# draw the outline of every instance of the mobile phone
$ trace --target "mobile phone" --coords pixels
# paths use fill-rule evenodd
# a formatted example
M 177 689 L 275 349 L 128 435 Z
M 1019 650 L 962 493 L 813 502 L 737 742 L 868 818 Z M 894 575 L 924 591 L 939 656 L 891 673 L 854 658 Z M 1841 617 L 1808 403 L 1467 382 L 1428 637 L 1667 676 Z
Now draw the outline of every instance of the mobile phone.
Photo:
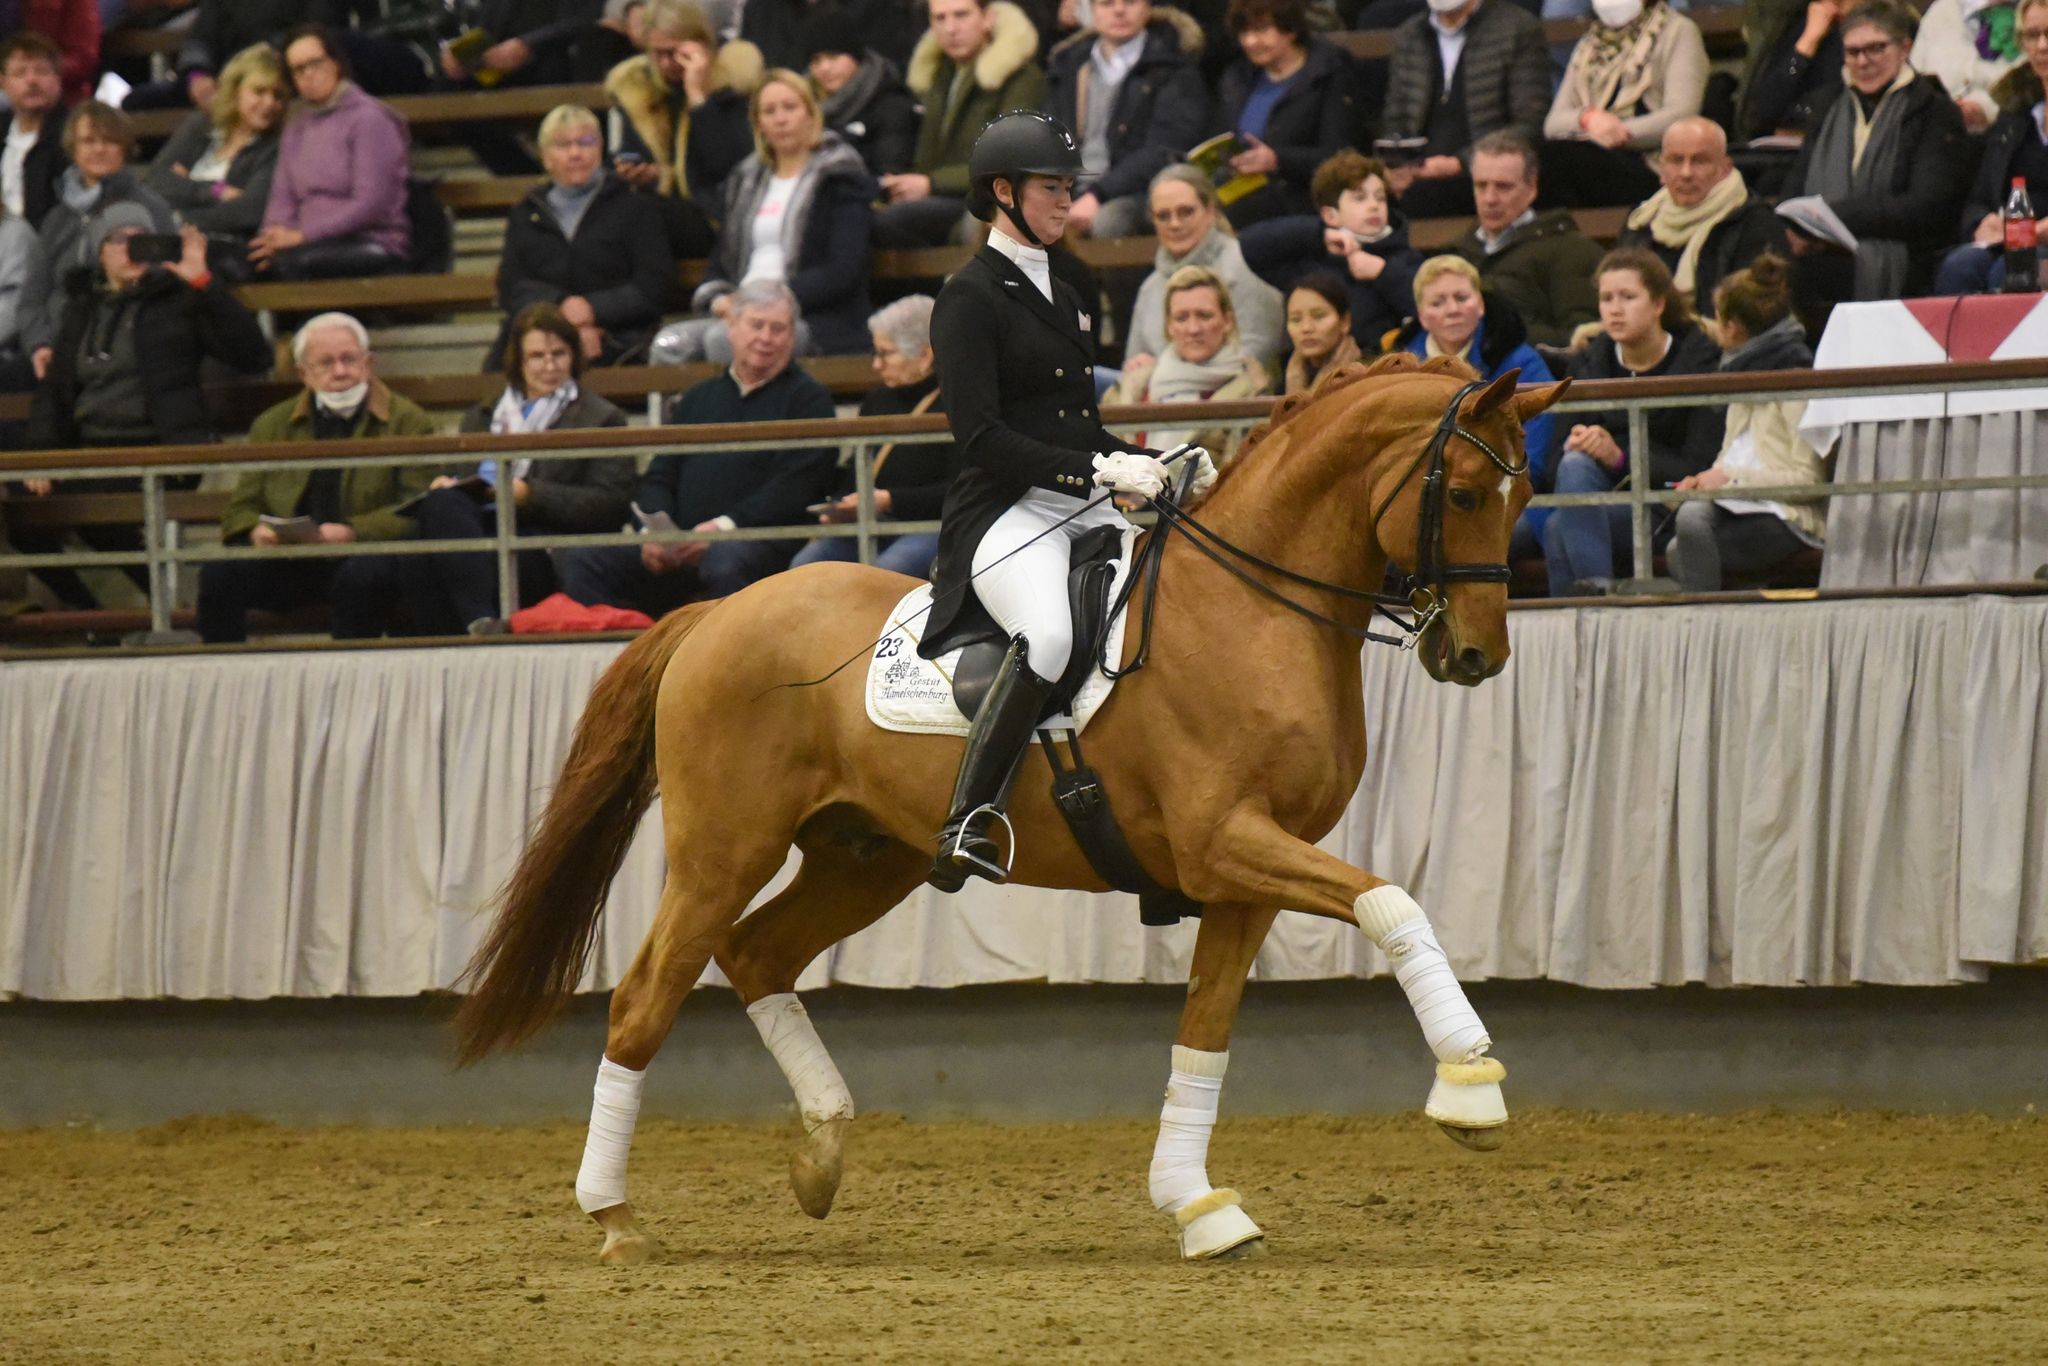
M 142 233 L 128 238 L 127 249 L 130 261 L 136 264 L 167 264 L 179 261 L 184 255 L 183 240 L 180 235 L 172 233 Z
M 835 508 L 838 504 L 838 500 L 834 499 L 807 505 L 805 511 L 808 515 L 821 516 Z
M 631 150 L 621 150 L 614 154 L 613 159 L 616 164 L 635 164 L 646 163 L 649 159 L 646 155 L 640 152 Z

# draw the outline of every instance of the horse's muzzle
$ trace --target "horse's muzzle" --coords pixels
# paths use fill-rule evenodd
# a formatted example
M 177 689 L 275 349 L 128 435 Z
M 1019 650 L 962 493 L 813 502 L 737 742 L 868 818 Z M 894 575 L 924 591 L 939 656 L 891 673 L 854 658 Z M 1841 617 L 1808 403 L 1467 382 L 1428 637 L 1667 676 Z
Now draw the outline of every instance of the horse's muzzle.
M 1477 646 L 1460 644 L 1448 618 L 1440 615 L 1424 628 L 1417 643 L 1417 653 L 1426 672 L 1435 680 L 1473 687 L 1496 674 L 1506 665 L 1505 651 L 1498 661 L 1490 657 L 1485 650 Z

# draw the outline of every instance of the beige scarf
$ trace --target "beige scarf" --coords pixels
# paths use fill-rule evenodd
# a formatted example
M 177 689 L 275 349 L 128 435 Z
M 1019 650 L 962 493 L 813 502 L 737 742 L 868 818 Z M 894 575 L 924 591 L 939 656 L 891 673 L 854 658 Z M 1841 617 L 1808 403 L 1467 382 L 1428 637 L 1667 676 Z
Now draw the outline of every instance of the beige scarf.
M 1672 276 L 1677 289 L 1690 296 L 1694 291 L 1698 261 L 1705 242 L 1712 230 L 1748 202 L 1749 193 L 1742 173 L 1736 169 L 1723 178 L 1695 206 L 1683 207 L 1673 202 L 1668 189 L 1662 189 L 1631 212 L 1627 220 L 1628 229 L 1640 230 L 1647 226 L 1654 241 L 1665 247 L 1683 247 Z
M 1606 110 L 1624 118 L 1634 115 L 1646 93 L 1662 78 L 1662 69 L 1652 63 L 1652 55 L 1671 17 L 1666 4 L 1649 4 L 1634 22 L 1616 30 L 1597 23 L 1589 27 L 1571 54 L 1562 85 L 1575 96 L 1581 109 Z
M 1355 339 L 1347 332 L 1340 339 L 1337 345 L 1312 373 L 1307 359 L 1298 349 L 1291 355 L 1286 366 L 1283 392 L 1288 395 L 1310 391 L 1325 378 L 1349 363 L 1362 360 L 1362 353 Z

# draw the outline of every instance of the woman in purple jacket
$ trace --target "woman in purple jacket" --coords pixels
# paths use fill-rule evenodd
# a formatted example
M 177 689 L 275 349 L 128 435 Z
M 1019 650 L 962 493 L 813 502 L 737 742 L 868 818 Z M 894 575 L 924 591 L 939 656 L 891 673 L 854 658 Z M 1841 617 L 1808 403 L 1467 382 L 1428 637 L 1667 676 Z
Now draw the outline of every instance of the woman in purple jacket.
M 406 211 L 409 131 L 402 117 L 351 82 L 340 42 L 324 27 L 307 24 L 288 34 L 284 57 L 298 97 L 285 128 L 263 226 L 251 243 L 250 259 L 274 278 L 300 279 L 370 275 L 403 268 L 411 241 Z

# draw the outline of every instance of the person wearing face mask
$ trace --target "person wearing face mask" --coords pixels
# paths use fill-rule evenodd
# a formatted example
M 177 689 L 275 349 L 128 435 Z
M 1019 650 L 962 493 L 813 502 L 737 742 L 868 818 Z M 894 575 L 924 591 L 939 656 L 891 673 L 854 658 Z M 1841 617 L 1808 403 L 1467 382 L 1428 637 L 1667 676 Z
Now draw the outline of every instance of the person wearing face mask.
M 1514 130 L 1533 142 L 1539 137 L 1551 96 L 1551 66 L 1542 26 L 1533 14 L 1508 0 L 1429 0 L 1427 13 L 1415 15 L 1395 29 L 1386 90 L 1378 132 L 1382 141 L 1424 141 L 1422 148 L 1401 148 L 1401 162 L 1390 165 L 1391 189 L 1410 219 L 1471 214 L 1475 205 L 1467 178 L 1474 143 L 1501 130 Z
M 1868 0 L 1842 22 L 1847 87 L 1810 130 L 1786 181 L 1789 197 L 1819 197 L 1856 239 L 1854 251 L 1816 238 L 1787 223 L 1787 244 L 1794 254 L 1792 278 L 1802 320 L 1817 337 L 1835 302 L 1892 299 L 1924 293 L 1948 241 L 1974 165 L 1958 109 L 1938 80 L 1915 71 L 1906 59 L 1912 33 L 1911 16 L 1885 0 Z
M 1618 248 L 1603 258 L 1596 272 L 1601 331 L 1572 358 L 1571 377 L 1578 380 L 1610 380 L 1713 373 L 1720 363 L 1721 349 L 1700 326 L 1660 260 L 1641 248 Z M 1625 410 L 1576 414 L 1555 472 L 1556 493 L 1600 492 L 1619 487 L 1626 478 L 1647 478 L 1655 488 L 1670 487 L 1710 466 L 1723 438 L 1724 408 L 1706 407 L 1652 409 L 1648 417 L 1649 449 L 1645 458 L 1632 458 Z M 1625 506 L 1554 509 L 1542 531 L 1551 596 L 1609 592 L 1630 537 L 1630 514 Z M 1669 515 L 1654 519 L 1654 544 L 1661 546 L 1671 533 Z
M 130 257 L 129 244 L 152 225 L 143 207 L 123 201 L 95 217 L 82 244 L 96 267 L 71 274 L 47 373 L 31 401 L 27 444 L 41 450 L 212 443 L 220 438 L 201 385 L 202 366 L 209 358 L 243 374 L 263 374 L 273 363 L 270 346 L 256 320 L 208 270 L 205 239 L 195 228 L 184 229 L 182 256 L 167 267 L 140 263 Z M 144 543 L 140 526 L 81 527 L 79 537 L 94 550 L 139 550 Z M 142 485 L 133 476 L 32 483 L 30 492 L 137 492 Z M 85 609 L 97 605 L 74 569 L 49 569 L 38 573 L 68 608 Z M 18 532 L 15 548 L 31 554 L 60 549 L 63 532 Z M 146 594 L 149 576 L 142 565 L 123 569 Z
M 1115 387 L 1104 397 L 1105 404 L 1224 402 L 1272 393 L 1272 377 L 1264 365 L 1247 355 L 1240 342 L 1228 288 L 1217 274 L 1201 266 L 1186 266 L 1177 271 L 1167 284 L 1163 322 L 1168 345 L 1152 365 L 1126 368 Z M 1190 443 L 1208 450 L 1226 464 L 1238 438 L 1225 428 L 1152 430 L 1136 434 L 1139 443 L 1163 450 Z
M 416 525 L 397 506 L 428 491 L 436 469 L 353 464 L 339 467 L 248 472 L 238 479 L 220 523 L 224 545 L 280 546 L 290 534 L 330 545 L 414 537 Z M 304 387 L 299 393 L 259 415 L 248 434 L 251 443 L 265 443 L 433 435 L 436 427 L 424 411 L 376 378 L 367 330 L 352 316 L 332 311 L 309 319 L 292 339 L 293 358 Z M 271 560 L 259 558 L 209 562 L 201 569 L 198 609 L 200 635 L 207 643 L 245 640 L 249 610 L 285 611 L 330 602 L 336 639 L 372 637 L 383 631 L 384 560 L 376 558 L 314 558 Z
M 919 653 L 932 659 L 993 625 L 1011 641 L 1008 652 L 973 719 L 930 879 L 942 891 L 957 891 L 970 876 L 1006 881 L 1003 853 L 990 832 L 1003 810 L 1012 776 L 1074 649 L 1067 588 L 1072 540 L 1088 531 L 1125 525 L 1115 503 L 1097 491 L 1109 487 L 1135 507 L 1165 489 L 1169 470 L 1154 454 L 1106 432 L 1098 419 L 1088 304 L 1052 274 L 1045 244 L 1060 240 L 1083 161 L 1071 131 L 1047 116 L 1018 112 L 994 120 L 975 142 L 970 161 L 973 212 L 992 224 L 987 244 L 945 284 L 935 308 L 932 335 L 959 470 L 946 496 L 930 609 Z
M 283 62 L 276 50 L 263 43 L 240 51 L 221 69 L 211 108 L 191 114 L 159 151 L 143 181 L 172 205 L 185 221 L 210 235 L 209 258 L 215 270 L 234 280 L 247 279 L 247 243 L 261 225 L 277 163 L 281 127 L 290 87 Z
M 1699 113 L 1709 69 L 1704 42 L 1696 23 L 1659 0 L 1593 0 L 1594 22 L 1574 46 L 1564 77 L 1544 122 L 1543 177 L 1554 201 L 1569 207 L 1634 204 L 1658 188 L 1652 158 L 1665 130 L 1678 119 Z

